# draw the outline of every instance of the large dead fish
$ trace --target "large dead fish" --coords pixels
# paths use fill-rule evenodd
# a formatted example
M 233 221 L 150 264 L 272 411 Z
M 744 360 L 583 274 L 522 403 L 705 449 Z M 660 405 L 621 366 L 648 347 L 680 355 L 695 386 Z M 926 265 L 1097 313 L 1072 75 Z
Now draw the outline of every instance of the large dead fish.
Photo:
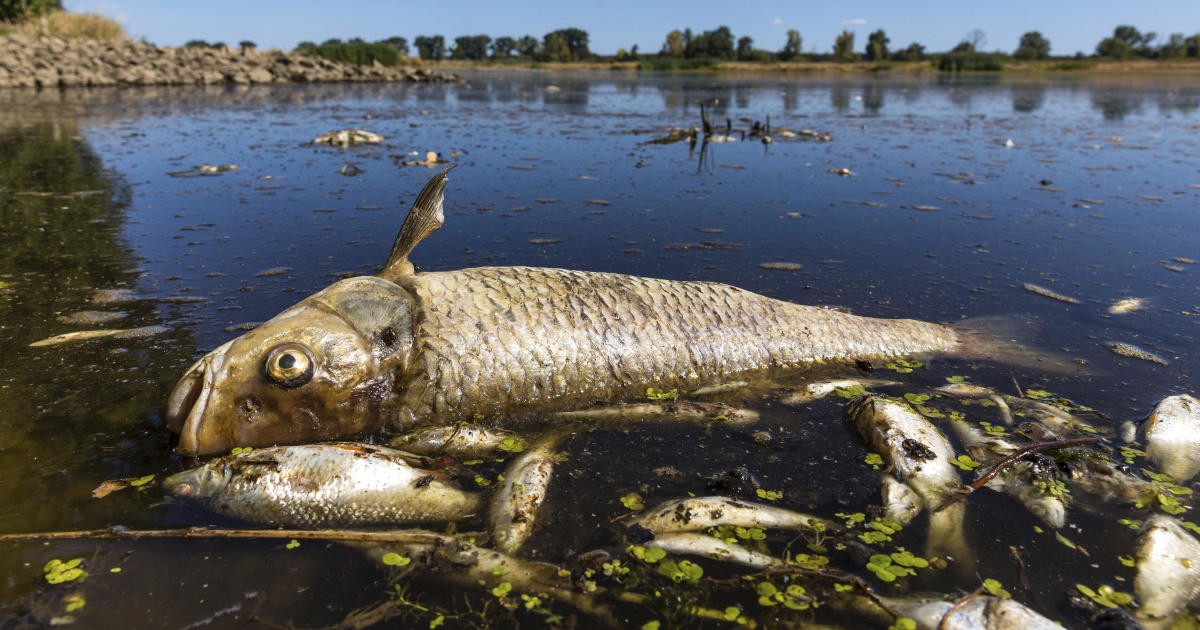
M 904 319 L 875 319 L 780 301 L 718 283 L 660 280 L 626 275 L 524 267 L 483 267 L 444 272 L 415 273 L 408 255 L 419 242 L 443 224 L 443 194 L 447 178 L 444 170 L 421 190 L 379 275 L 344 279 L 302 301 L 257 328 L 211 351 L 186 372 L 168 399 L 169 427 L 180 433 L 179 452 L 187 454 L 214 454 L 234 447 L 293 443 L 342 437 L 389 427 L 398 429 L 483 416 L 511 417 L 578 407 L 593 401 L 637 398 L 649 386 L 687 390 L 720 381 L 832 361 L 848 362 L 925 354 L 960 355 L 1030 364 L 1037 357 L 1012 344 L 999 342 L 968 326 L 951 326 Z

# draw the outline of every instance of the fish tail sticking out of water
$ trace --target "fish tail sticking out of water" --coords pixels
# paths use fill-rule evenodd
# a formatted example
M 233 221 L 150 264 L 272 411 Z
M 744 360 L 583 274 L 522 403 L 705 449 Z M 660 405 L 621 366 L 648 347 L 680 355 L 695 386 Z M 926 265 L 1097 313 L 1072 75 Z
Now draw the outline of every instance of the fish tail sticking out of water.
M 376 276 L 353 277 L 336 283 L 289 308 L 271 320 L 208 353 L 185 374 L 167 401 L 168 425 L 180 434 L 179 452 L 192 455 L 222 452 L 237 446 L 260 446 L 330 439 L 388 428 L 405 428 L 487 416 L 513 418 L 580 407 L 593 401 L 637 398 L 647 385 L 685 390 L 715 382 L 832 362 L 876 361 L 905 356 L 956 355 L 1036 364 L 1037 355 L 991 340 L 967 323 L 951 326 L 906 319 L 875 319 L 777 300 L 719 283 L 663 280 L 615 274 L 526 267 L 488 267 L 417 273 L 407 258 L 419 242 L 442 224 L 446 171 L 432 178 L 417 198 L 382 271 Z

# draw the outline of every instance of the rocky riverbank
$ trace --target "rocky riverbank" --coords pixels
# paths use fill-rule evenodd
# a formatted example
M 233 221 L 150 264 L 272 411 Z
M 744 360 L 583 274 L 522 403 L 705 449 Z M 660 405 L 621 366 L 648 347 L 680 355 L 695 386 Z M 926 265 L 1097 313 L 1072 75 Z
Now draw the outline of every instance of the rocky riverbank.
M 359 66 L 334 62 L 319 58 L 278 51 L 161 47 L 134 41 L 108 41 L 13 34 L 0 37 L 0 87 L 61 87 L 139 85 L 190 85 L 339 82 L 442 82 L 459 80 L 455 75 L 431 72 L 423 68 L 407 67 Z

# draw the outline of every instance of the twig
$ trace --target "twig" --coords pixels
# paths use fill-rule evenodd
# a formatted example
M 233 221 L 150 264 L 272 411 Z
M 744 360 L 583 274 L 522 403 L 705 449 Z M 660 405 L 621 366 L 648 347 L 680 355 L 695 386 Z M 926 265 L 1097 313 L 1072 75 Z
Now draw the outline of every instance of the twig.
M 937 626 L 937 630 L 943 630 L 946 626 L 949 619 L 954 614 L 962 607 L 974 599 L 982 594 L 983 587 L 980 587 L 954 604 L 941 618 Z
M 415 530 L 381 531 L 326 530 L 310 530 L 216 529 L 192 527 L 188 528 L 161 530 L 132 530 L 116 528 L 90 530 L 0 534 L 0 542 L 17 541 L 97 539 L 185 538 L 220 539 L 295 539 L 368 542 L 384 542 L 433 545 L 445 538 L 430 532 Z
M 952 504 L 962 500 L 969 494 L 983 487 L 998 474 L 1026 455 L 1037 452 L 1048 450 L 1055 450 L 1103 440 L 1107 437 L 1099 437 L 1077 438 L 1032 444 L 1013 453 L 987 469 L 973 484 L 946 498 L 933 512 L 939 512 Z

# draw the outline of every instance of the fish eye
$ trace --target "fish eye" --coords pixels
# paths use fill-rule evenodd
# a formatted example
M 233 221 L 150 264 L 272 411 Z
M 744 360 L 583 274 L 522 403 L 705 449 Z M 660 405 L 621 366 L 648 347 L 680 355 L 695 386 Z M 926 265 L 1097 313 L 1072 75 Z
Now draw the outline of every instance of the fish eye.
M 302 345 L 293 343 L 287 343 L 278 346 L 271 350 L 267 357 L 264 367 L 266 375 L 271 381 L 285 388 L 294 388 L 305 384 L 312 378 L 314 367 L 314 361 L 310 351 Z

